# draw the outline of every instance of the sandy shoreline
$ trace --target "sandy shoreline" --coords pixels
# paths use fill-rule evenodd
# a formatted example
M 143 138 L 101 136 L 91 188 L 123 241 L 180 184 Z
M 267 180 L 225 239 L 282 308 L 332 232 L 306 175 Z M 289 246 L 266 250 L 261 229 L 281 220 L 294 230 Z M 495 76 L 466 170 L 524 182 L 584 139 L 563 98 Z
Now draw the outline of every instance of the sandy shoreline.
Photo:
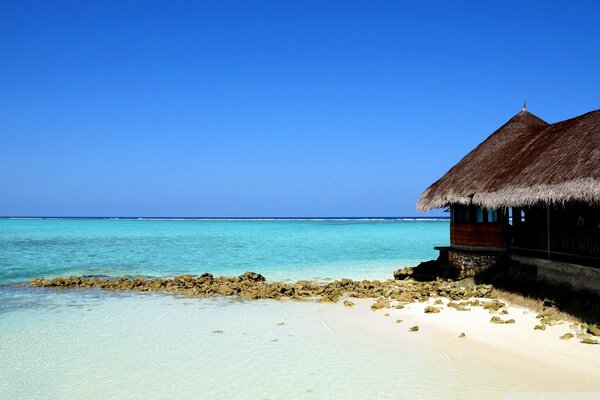
M 354 281 L 347 279 L 320 284 L 303 281 L 295 283 L 267 282 L 261 274 L 248 272 L 238 277 L 184 276 L 168 279 L 110 279 L 61 277 L 50 280 L 35 279 L 30 282 L 32 286 L 66 289 L 71 288 L 100 288 L 107 291 L 144 292 L 168 293 L 189 298 L 232 297 L 250 300 L 318 302 L 318 318 L 333 330 L 358 332 L 358 343 L 374 337 L 388 348 L 414 343 L 421 348 L 434 349 L 456 368 L 445 369 L 433 364 L 425 374 L 444 373 L 449 370 L 460 371 L 460 385 L 471 384 L 480 392 L 485 392 L 492 381 L 496 392 L 600 392 L 600 345 L 580 343 L 584 335 L 592 342 L 597 343 L 598 338 L 590 335 L 582 324 L 559 319 L 568 317 L 554 309 L 544 307 L 543 317 L 536 312 L 497 298 L 491 286 L 447 281 L 420 282 L 412 280 Z M 477 376 L 482 364 L 486 366 L 486 376 Z M 566 334 L 572 337 L 564 341 L 559 338 Z M 503 382 L 505 374 L 511 375 L 509 381 Z M 492 319 L 510 323 L 491 323 Z M 490 371 L 496 371 L 496 375 L 490 376 Z M 418 331 L 410 331 L 418 325 Z M 424 312 L 429 306 L 431 313 Z M 544 329 L 534 329 L 538 325 Z
M 433 305 L 434 301 L 407 304 L 403 309 L 390 308 L 373 311 L 370 307 L 373 303 L 373 299 L 351 299 L 357 306 L 339 311 L 331 310 L 325 313 L 324 319 L 348 328 L 362 330 L 367 334 L 380 335 L 383 340 L 395 341 L 400 340 L 430 347 L 436 347 L 459 365 L 480 362 L 490 364 L 500 369 L 510 369 L 523 375 L 523 386 L 516 391 L 579 392 L 600 392 L 600 345 L 584 345 L 576 338 L 560 341 L 559 336 L 569 332 L 576 334 L 576 330 L 570 328 L 568 322 L 549 327 L 545 330 L 534 330 L 534 326 L 539 324 L 536 313 L 520 307 L 506 305 L 509 315 L 503 315 L 476 307 L 467 312 L 446 307 L 447 300 L 443 299 L 444 305 L 439 305 L 441 312 L 429 315 L 422 310 L 428 305 Z M 515 324 L 494 324 L 488 321 L 494 315 L 516 319 Z M 418 332 L 410 332 L 409 328 L 416 325 L 420 327 Z M 467 337 L 458 337 L 463 331 Z M 402 322 L 396 323 L 399 318 Z
M 15 288 L 5 292 L 10 303 L 13 294 L 41 307 L 25 307 L 5 314 L 0 335 L 0 360 L 11 366 L 4 377 L 0 376 L 0 392 L 8 398 L 26 398 L 38 393 L 57 398 L 122 398 L 134 388 L 138 398 L 163 398 L 177 389 L 177 398 L 312 398 L 316 399 L 343 398 L 502 399 L 508 393 L 539 392 L 600 392 L 600 345 L 582 345 L 577 337 L 564 341 L 559 336 L 572 330 L 568 324 L 548 325 L 544 331 L 532 329 L 541 322 L 534 312 L 508 305 L 493 313 L 479 306 L 471 306 L 468 312 L 448 307 L 446 298 L 432 297 L 427 301 L 403 302 L 403 308 L 394 308 L 398 300 L 390 300 L 391 307 L 371 310 L 377 299 L 343 297 L 337 302 L 321 302 L 316 298 L 299 301 L 288 299 L 243 300 L 237 296 L 198 298 L 161 292 L 149 293 L 73 289 Z M 492 324 L 491 316 L 516 319 L 514 324 Z M 428 314 L 423 311 L 429 304 L 439 308 L 441 312 Z M 488 306 L 496 301 L 487 297 L 480 302 Z M 418 332 L 408 331 L 414 325 L 420 326 Z M 353 301 L 354 307 L 344 305 L 345 300 Z

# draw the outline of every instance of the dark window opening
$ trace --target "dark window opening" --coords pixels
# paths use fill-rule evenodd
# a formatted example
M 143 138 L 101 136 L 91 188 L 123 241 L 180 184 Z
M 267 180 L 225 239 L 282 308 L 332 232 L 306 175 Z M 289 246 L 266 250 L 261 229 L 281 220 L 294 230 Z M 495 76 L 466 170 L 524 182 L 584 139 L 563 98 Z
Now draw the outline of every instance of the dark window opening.
M 451 221 L 454 223 L 475 223 L 479 224 L 486 223 L 497 223 L 502 222 L 505 211 L 501 209 L 488 209 L 483 207 L 459 205 L 453 205 L 451 208 Z

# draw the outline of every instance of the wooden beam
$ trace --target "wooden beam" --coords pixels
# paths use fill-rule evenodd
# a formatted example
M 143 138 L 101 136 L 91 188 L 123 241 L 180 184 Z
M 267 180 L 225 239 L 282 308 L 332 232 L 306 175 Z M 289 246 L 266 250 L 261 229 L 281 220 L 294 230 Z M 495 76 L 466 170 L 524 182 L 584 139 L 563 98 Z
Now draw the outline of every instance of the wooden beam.
M 550 230 L 550 204 L 548 204 L 547 207 L 547 255 L 549 259 L 551 255 L 551 250 L 550 245 L 551 247 Z

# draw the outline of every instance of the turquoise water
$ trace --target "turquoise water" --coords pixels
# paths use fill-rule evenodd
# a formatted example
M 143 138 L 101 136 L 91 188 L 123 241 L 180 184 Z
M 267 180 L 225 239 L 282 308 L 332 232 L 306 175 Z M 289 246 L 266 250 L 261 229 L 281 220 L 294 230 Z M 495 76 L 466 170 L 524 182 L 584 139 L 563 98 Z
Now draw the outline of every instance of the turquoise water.
M 0 343 L 0 399 L 211 399 L 251 400 L 258 399 L 349 399 L 502 399 L 505 392 L 535 390 L 536 381 L 518 371 L 500 369 L 485 360 L 451 356 L 430 342 L 407 332 L 407 327 L 368 309 L 349 309 L 340 304 L 284 301 L 241 301 L 233 298 L 191 299 L 155 294 L 110 293 L 93 290 L 58 290 L 0 287 Z M 393 329 L 383 331 L 378 326 L 383 321 Z
M 125 276 L 131 275 L 164 276 L 210 272 L 216 275 L 237 275 L 249 270 L 259 272 L 271 280 L 299 279 L 374 278 L 390 278 L 393 270 L 437 257 L 434 246 L 447 244 L 449 239 L 448 220 L 156 220 L 64 219 L 0 219 L 0 284 L 21 282 L 36 276 L 90 275 Z
M 95 290 L 59 290 L 13 285 L 36 276 L 75 275 L 131 275 L 164 276 L 209 272 L 220 275 L 236 275 L 252 269 L 271 279 L 389 278 L 394 269 L 437 256 L 432 246 L 448 243 L 448 221 L 354 220 L 300 220 L 251 221 L 60 219 L 0 219 L 0 399 L 248 399 L 481 398 L 481 394 L 500 393 L 496 383 L 499 375 L 495 369 L 463 368 L 442 352 L 393 337 L 382 338 L 378 331 L 371 332 L 341 304 L 282 301 L 243 301 L 234 298 L 190 299 L 158 294 L 108 293 Z M 474 382 L 482 382 L 483 390 L 471 390 Z M 377 317 L 366 306 L 366 318 Z M 518 377 L 508 381 L 512 386 Z
M 427 338 L 427 325 L 422 325 L 419 335 L 408 332 L 408 324 L 398 324 L 381 313 L 370 311 L 371 301 L 359 302 L 353 310 L 340 303 L 281 301 L 246 301 L 235 298 L 193 299 L 167 295 L 70 289 L 35 288 L 16 284 L 35 276 L 75 275 L 131 275 L 168 276 L 185 273 L 235 275 L 251 269 L 273 279 L 389 278 L 394 269 L 437 256 L 432 246 L 448 244 L 448 221 L 384 220 L 290 220 L 248 221 L 60 219 L 0 220 L 0 399 L 253 399 L 502 399 L 505 392 L 534 390 L 546 382 L 458 351 L 452 352 Z M 453 332 L 450 340 L 463 341 Z

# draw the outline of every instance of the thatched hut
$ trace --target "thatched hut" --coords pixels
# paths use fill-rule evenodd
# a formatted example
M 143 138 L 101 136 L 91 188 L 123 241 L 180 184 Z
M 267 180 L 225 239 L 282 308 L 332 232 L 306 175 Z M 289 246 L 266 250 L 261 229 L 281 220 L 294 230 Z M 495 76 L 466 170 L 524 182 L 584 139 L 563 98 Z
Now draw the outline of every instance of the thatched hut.
M 417 203 L 418 210 L 427 211 L 436 208 L 449 207 L 451 215 L 450 265 L 468 275 L 468 265 L 484 268 L 507 258 L 524 257 L 556 262 L 591 267 L 600 267 L 600 109 L 571 119 L 551 124 L 528 112 L 525 107 L 474 149 L 437 181 L 424 191 Z

